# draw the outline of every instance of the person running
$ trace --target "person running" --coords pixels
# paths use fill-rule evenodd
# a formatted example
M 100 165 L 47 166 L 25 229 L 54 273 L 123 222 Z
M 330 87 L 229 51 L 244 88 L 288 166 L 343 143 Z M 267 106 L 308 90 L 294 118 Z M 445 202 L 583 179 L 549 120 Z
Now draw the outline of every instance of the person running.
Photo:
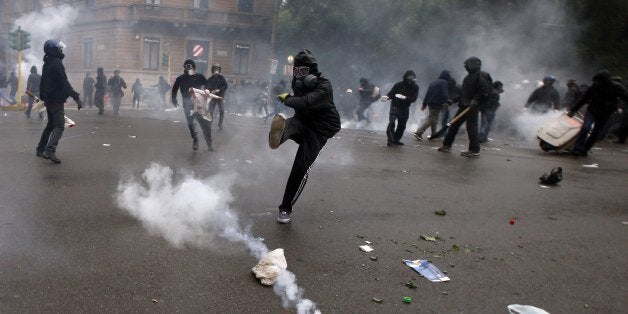
M 431 134 L 436 133 L 437 123 L 438 125 L 438 119 L 443 107 L 448 105 L 447 101 L 450 99 L 448 86 L 449 84 L 450 74 L 448 70 L 443 70 L 435 81 L 431 82 L 423 101 L 421 111 L 424 111 L 426 107 L 429 108 L 429 112 L 428 117 L 424 123 L 417 130 L 414 134 L 415 138 L 420 141 L 423 140 L 423 134 L 428 127 L 431 128 Z
M 384 101 L 391 100 L 389 115 L 389 123 L 386 130 L 387 140 L 387 146 L 405 145 L 400 141 L 405 130 L 407 121 L 409 118 L 409 109 L 412 103 L 418 99 L 419 87 L 416 82 L 416 76 L 414 72 L 409 70 L 404 73 L 402 81 L 396 83 L 386 96 L 383 96 L 381 100 Z

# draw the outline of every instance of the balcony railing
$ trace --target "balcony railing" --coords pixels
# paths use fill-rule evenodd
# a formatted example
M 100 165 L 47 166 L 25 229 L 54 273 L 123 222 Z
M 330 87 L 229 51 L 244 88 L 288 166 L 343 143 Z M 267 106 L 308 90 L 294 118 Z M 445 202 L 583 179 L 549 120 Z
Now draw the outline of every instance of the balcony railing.
M 172 7 L 161 5 L 139 4 L 132 4 L 128 5 L 114 5 L 90 9 L 86 9 L 83 14 L 78 17 L 77 24 L 110 21 L 141 20 L 146 20 L 209 25 L 265 29 L 270 29 L 272 26 L 272 16 L 267 16 L 243 13 L 219 11 L 204 9 Z

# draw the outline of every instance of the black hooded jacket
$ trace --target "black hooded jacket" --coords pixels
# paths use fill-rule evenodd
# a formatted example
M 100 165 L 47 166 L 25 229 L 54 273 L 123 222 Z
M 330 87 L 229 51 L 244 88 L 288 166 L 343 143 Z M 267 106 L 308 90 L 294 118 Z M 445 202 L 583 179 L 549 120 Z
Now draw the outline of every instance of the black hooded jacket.
M 40 98 L 47 103 L 65 103 L 68 97 L 72 97 L 74 99 L 78 99 L 79 95 L 72 87 L 68 80 L 62 60 L 65 56 L 60 52 L 57 51 L 50 54 L 46 54 L 43 59 L 44 61 L 40 86 Z
M 391 102 L 391 110 L 398 108 L 409 108 L 411 104 L 417 100 L 419 91 L 419 86 L 414 82 L 408 82 L 407 77 L 411 75 L 415 76 L 414 72 L 408 69 L 403 76 L 403 80 L 395 84 L 392 88 L 387 95 Z M 406 97 L 406 99 L 400 99 L 394 96 L 397 94 L 400 94 Z
M 443 70 L 440 75 L 438 79 L 430 83 L 428 89 L 424 98 L 422 108 L 429 106 L 430 109 L 441 109 L 443 105 L 450 99 L 449 92 L 449 80 L 451 79 L 449 71 Z
M 178 105 L 177 96 L 178 91 L 180 90 L 184 105 L 191 102 L 191 94 L 189 88 L 203 89 L 201 88 L 207 85 L 207 81 L 203 75 L 199 73 L 194 73 L 193 75 L 183 74 L 177 77 L 172 87 L 171 94 L 171 100 L 174 105 Z
M 228 84 L 226 80 L 223 75 L 216 73 L 215 73 L 207 79 L 207 83 L 206 88 L 210 90 L 211 91 L 215 90 L 219 90 L 218 95 L 219 96 L 224 97 L 226 91 L 228 87 Z
M 623 101 L 628 103 L 628 95 L 626 90 L 623 85 L 612 80 L 609 71 L 601 71 L 593 77 L 593 83 L 570 111 L 577 112 L 579 108 L 588 103 L 587 111 L 596 116 L 608 116 L 617 110 L 618 106 L 618 99 L 622 99 Z
M 460 106 L 467 107 L 472 105 L 474 101 L 479 107 L 483 107 L 487 105 L 492 88 L 492 78 L 488 73 L 481 71 L 481 61 L 475 57 L 470 57 L 465 62 L 465 66 L 467 66 L 468 75 L 463 80 L 461 91 Z
M 317 78 L 317 82 L 310 91 L 303 91 L 296 88 L 293 81 L 294 96 L 288 97 L 285 102 L 285 105 L 295 109 L 295 113 L 294 117 L 299 119 L 304 124 L 322 136 L 329 138 L 333 137 L 341 128 L 340 117 L 333 101 L 333 89 L 330 81 L 319 74 Z
M 369 83 L 367 79 L 364 78 L 360 80 L 360 84 L 361 90 L 359 90 L 360 104 L 371 104 L 374 100 L 373 93 L 374 89 L 374 85 Z

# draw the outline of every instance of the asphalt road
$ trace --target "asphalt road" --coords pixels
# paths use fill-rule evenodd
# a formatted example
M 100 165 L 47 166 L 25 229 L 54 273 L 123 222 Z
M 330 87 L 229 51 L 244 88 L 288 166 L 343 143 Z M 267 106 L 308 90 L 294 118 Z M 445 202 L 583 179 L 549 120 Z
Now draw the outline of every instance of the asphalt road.
M 480 159 L 461 158 L 459 151 L 465 149 L 466 137 L 461 133 L 451 153 L 436 152 L 439 142 L 415 142 L 408 136 L 403 147 L 387 148 L 383 132 L 344 130 L 330 140 L 312 170 L 305 190 L 295 207 L 292 224 L 280 225 L 274 220 L 297 145 L 288 142 L 274 152 L 267 147 L 267 126 L 261 119 L 227 114 L 224 131 L 213 130 L 215 152 L 193 152 L 182 112 L 131 111 L 125 108 L 119 117 L 97 116 L 95 110 L 66 111 L 79 125 L 66 131 L 56 154 L 63 161 L 59 166 L 35 156 L 34 150 L 43 126 L 38 120 L 26 120 L 20 112 L 0 112 L 1 151 L 0 228 L 0 313 L 50 312 L 151 312 L 270 313 L 287 312 L 272 288 L 262 286 L 249 271 L 257 262 L 241 244 L 218 238 L 206 246 L 186 245 L 178 249 L 117 205 L 115 195 L 123 177 L 138 176 L 154 162 L 174 169 L 176 182 L 187 172 L 198 178 L 232 176 L 230 208 L 253 236 L 263 238 L 268 248 L 284 248 L 288 265 L 307 299 L 314 301 L 323 313 L 505 313 L 508 304 L 530 304 L 554 313 L 619 313 L 628 308 L 628 188 L 628 146 L 603 143 L 587 159 L 542 152 L 536 144 L 500 137 L 485 146 Z M 402 259 L 428 259 L 451 277 L 450 283 L 431 283 L 403 264 Z M 564 168 L 564 179 L 558 187 L 545 188 L 538 185 L 538 177 L 558 165 Z M 375 251 L 363 253 L 357 247 L 370 240 Z M 436 243 L 420 239 L 420 235 L 438 236 Z M 403 296 L 413 297 L 413 303 L 402 303 Z M 446 210 L 446 216 L 435 215 L 435 210 Z M 598 168 L 582 167 L 597 162 Z

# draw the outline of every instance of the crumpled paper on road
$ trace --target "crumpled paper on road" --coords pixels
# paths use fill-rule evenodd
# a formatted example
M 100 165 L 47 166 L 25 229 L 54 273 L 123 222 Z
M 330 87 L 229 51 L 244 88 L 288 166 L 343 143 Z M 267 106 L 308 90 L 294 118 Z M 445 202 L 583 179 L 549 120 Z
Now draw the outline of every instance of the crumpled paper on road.
M 279 248 L 272 251 L 268 252 L 262 256 L 257 265 L 252 268 L 252 270 L 256 277 L 260 280 L 263 285 L 271 286 L 276 282 L 281 272 L 287 269 L 287 262 L 285 258 L 283 249 Z

